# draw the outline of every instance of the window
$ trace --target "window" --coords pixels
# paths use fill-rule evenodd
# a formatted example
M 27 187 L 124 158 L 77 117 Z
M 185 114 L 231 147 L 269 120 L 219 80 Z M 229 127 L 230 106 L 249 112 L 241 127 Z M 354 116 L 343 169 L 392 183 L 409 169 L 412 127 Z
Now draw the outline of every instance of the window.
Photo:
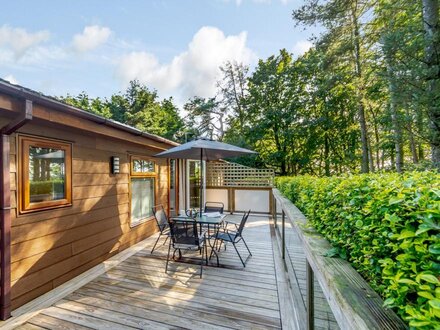
M 132 170 L 133 174 L 131 175 L 142 175 L 148 173 L 154 173 L 155 171 L 155 163 L 152 161 L 147 160 L 143 159 L 133 159 L 132 166 Z
M 71 144 L 47 139 L 19 136 L 20 155 L 19 190 L 20 212 L 25 213 L 37 210 L 42 210 L 71 205 L 71 157 Z
M 131 189 L 132 195 L 131 204 L 131 220 L 132 224 L 136 223 L 153 216 L 152 209 L 154 205 L 154 186 L 155 182 L 154 178 L 136 178 L 131 178 Z
M 155 204 L 156 167 L 155 162 L 145 157 L 131 157 L 131 183 L 130 181 L 131 188 L 131 225 L 134 226 L 145 221 L 153 217 L 152 208 Z

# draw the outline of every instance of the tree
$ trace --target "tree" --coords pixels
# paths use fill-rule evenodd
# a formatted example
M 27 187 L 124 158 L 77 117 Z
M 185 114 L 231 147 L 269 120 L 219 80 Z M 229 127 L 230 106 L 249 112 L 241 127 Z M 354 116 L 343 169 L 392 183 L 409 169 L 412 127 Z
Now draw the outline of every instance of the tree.
M 66 103 L 82 109 L 89 112 L 99 115 L 106 118 L 111 118 L 112 114 L 105 101 L 101 100 L 99 97 L 95 98 L 90 98 L 87 93 L 83 91 L 79 95 L 75 96 L 68 95 L 65 97 L 59 97 L 60 100 Z
M 177 107 L 173 103 L 172 98 L 166 99 L 160 101 L 156 91 L 152 91 L 137 81 L 131 81 L 127 90 L 123 93 L 113 94 L 110 98 L 103 101 L 99 98 L 92 99 L 84 92 L 75 97 L 69 96 L 60 99 L 67 103 L 85 110 L 117 121 L 137 128 L 150 133 L 162 136 L 169 139 L 178 139 L 181 134 L 184 124 Z
M 298 110 L 295 98 L 295 80 L 291 75 L 292 56 L 285 50 L 281 50 L 279 55 L 269 57 L 266 61 L 260 60 L 255 71 L 249 79 L 248 87 L 250 92 L 246 102 L 249 113 L 250 129 L 247 133 L 248 138 L 251 143 L 269 165 L 275 167 L 281 175 L 287 174 L 288 170 L 287 166 L 288 160 L 296 157 L 296 144 L 293 138 L 293 126 L 298 123 L 297 110 Z
M 185 119 L 187 127 L 192 128 L 194 133 L 195 131 L 198 136 L 204 136 L 211 139 L 222 141 L 226 131 L 226 108 L 222 107 L 220 102 L 217 101 L 215 97 L 208 99 L 198 97 L 194 97 L 187 102 L 184 106 L 184 110 L 188 113 Z
M 426 90 L 426 97 L 427 109 L 430 126 L 430 140 L 432 152 L 432 159 L 435 166 L 440 170 L 440 52 L 440 36 L 439 13 L 439 0 L 423 0 L 423 18 L 425 34 L 425 46 L 426 72 L 426 79 L 427 83 Z
M 362 26 L 361 22 L 364 15 L 368 12 L 371 7 L 369 0 L 362 1 L 356 0 L 333 0 L 324 2 L 320 0 L 307 0 L 305 4 L 297 10 L 293 11 L 293 19 L 299 24 L 311 25 L 319 23 L 323 24 L 326 29 L 328 34 L 332 35 L 333 42 L 337 45 L 336 51 L 342 55 L 341 60 L 349 60 L 353 67 L 353 83 L 355 87 L 354 91 L 357 101 L 357 113 L 360 131 L 362 154 L 361 171 L 365 173 L 370 171 L 370 156 L 368 136 L 368 129 L 365 111 L 365 106 L 364 57 L 362 43 Z
M 235 126 L 240 132 L 240 128 L 245 127 L 247 112 L 245 101 L 248 93 L 247 78 L 248 80 L 249 67 L 241 63 L 233 62 L 226 62 L 226 64 L 220 67 L 222 74 L 222 78 L 217 83 L 218 90 L 217 97 L 222 106 L 226 111 L 228 118 L 227 120 L 229 127 Z

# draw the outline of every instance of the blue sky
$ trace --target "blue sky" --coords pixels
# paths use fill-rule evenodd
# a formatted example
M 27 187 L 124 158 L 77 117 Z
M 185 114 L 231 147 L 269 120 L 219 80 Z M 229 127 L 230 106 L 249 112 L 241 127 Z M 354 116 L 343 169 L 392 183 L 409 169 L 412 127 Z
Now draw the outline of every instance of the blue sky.
M 310 48 L 308 40 L 314 31 L 295 28 L 291 16 L 292 10 L 301 4 L 301 0 L 140 0 L 36 1 L 15 0 L 3 2 L 0 14 L 0 77 L 50 95 L 75 95 L 84 90 L 93 97 L 106 97 L 125 88 L 131 79 L 138 79 L 152 89 L 156 89 L 161 97 L 173 96 L 178 104 L 182 105 L 188 98 L 196 95 L 206 97 L 213 96 L 218 75 L 218 66 L 228 60 L 238 61 L 254 66 L 260 58 L 266 58 L 284 48 L 298 55 Z

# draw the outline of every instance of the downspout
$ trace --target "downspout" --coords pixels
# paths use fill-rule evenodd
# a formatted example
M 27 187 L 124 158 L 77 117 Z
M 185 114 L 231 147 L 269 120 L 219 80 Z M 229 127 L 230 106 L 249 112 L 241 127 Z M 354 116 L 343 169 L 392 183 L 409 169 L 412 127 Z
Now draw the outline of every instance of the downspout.
M 1 262 L 0 269 L 0 319 L 5 320 L 11 316 L 11 256 L 10 252 L 11 242 L 11 205 L 10 182 L 10 135 L 32 119 L 33 107 L 32 101 L 26 99 L 25 104 L 25 111 L 7 125 L 0 129 L 1 140 L 0 147 L 0 153 L 2 157 L 0 167 L 0 232 L 0 258 Z

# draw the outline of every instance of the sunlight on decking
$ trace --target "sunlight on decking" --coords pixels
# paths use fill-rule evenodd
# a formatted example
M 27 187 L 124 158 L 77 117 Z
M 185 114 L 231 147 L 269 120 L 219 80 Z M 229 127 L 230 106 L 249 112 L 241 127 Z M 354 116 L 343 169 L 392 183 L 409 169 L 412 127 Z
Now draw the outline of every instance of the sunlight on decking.
M 204 329 L 246 328 L 261 329 L 274 329 L 281 328 L 280 312 L 269 222 L 268 218 L 253 216 L 249 221 L 244 231 L 244 235 L 253 254 L 248 260 L 244 269 L 232 246 L 220 252 L 220 267 L 215 267 L 215 257 L 211 261 L 211 265 L 203 269 L 203 278 L 199 278 L 200 267 L 195 260 L 193 264 L 170 262 L 168 274 L 165 273 L 165 259 L 169 243 L 162 245 L 151 256 L 150 251 L 155 237 L 149 239 L 149 244 L 142 250 L 47 308 L 43 309 L 18 329 L 78 329 L 91 328 L 122 329 L 145 328 L 166 329 L 173 328 Z M 246 258 L 247 254 L 244 246 L 239 246 L 240 253 Z M 241 217 L 233 216 L 228 219 L 239 221 Z

